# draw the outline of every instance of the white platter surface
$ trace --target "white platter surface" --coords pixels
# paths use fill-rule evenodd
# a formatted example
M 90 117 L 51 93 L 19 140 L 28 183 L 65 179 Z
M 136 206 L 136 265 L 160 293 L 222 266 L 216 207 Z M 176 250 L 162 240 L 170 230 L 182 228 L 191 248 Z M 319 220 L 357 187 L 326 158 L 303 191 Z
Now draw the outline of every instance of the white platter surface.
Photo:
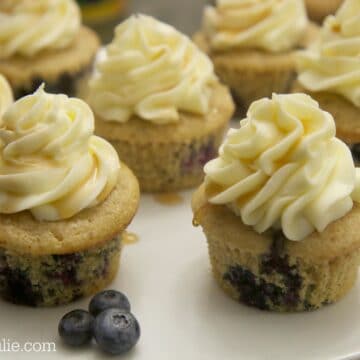
M 212 277 L 207 252 L 207 244 L 200 228 L 193 228 L 190 204 L 191 192 L 181 193 L 183 200 L 179 205 L 169 206 L 161 204 L 150 195 L 142 196 L 139 212 L 128 230 L 138 235 L 139 241 L 125 247 L 122 254 L 120 272 L 111 287 L 126 293 L 131 301 L 133 311 L 140 323 L 142 332 L 141 338 L 135 349 L 126 355 L 117 358 L 127 360 L 236 360 L 240 359 L 253 360 L 273 359 L 280 360 L 323 360 L 360 359 L 360 280 L 348 296 L 338 303 L 310 313 L 290 314 L 279 314 L 260 311 L 239 304 L 227 297 L 218 287 Z M 57 359 L 62 360 L 67 358 L 83 360 L 111 358 L 97 349 L 96 345 L 79 349 L 70 349 L 62 344 L 57 335 L 57 324 L 62 315 L 75 308 L 86 308 L 90 299 L 83 299 L 67 306 L 47 309 L 33 309 L 0 302 L 0 343 L 17 342 L 22 345 L 26 342 L 55 342 L 56 352 L 0 352 L 0 358 L 13 360 L 24 359 Z

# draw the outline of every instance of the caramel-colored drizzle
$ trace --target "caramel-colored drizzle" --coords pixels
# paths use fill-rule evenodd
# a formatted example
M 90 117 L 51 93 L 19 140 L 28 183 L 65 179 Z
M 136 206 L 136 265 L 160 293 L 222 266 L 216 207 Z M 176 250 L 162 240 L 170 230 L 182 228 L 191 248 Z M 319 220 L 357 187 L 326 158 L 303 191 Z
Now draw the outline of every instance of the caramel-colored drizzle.
M 174 206 L 183 203 L 183 197 L 177 193 L 161 193 L 154 195 L 154 197 L 155 201 L 163 205 L 172 206 Z
M 122 241 L 123 245 L 131 245 L 137 243 L 139 240 L 139 236 L 137 234 L 130 232 L 125 231 L 122 235 Z

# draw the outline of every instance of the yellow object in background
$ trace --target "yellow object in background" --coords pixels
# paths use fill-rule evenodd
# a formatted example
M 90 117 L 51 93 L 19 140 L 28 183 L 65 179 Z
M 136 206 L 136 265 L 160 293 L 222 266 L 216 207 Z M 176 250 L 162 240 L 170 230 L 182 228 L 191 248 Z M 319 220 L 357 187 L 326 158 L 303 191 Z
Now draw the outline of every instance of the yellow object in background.
M 108 43 L 112 38 L 114 29 L 118 23 L 119 23 L 124 19 L 125 15 L 126 8 L 130 0 L 77 0 L 77 1 L 81 7 L 82 12 L 83 22 L 95 30 L 99 35 L 103 43 Z
M 116 19 L 124 12 L 127 0 L 78 0 L 79 5 L 81 6 L 83 18 L 85 23 L 96 24 Z

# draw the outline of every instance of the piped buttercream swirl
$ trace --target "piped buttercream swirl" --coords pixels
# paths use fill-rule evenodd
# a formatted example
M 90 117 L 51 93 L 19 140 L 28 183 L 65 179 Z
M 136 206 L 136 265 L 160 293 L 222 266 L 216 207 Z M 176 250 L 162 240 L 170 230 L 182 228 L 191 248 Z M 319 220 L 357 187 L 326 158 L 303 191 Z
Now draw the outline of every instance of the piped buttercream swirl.
M 342 217 L 353 208 L 353 201 L 360 201 L 360 169 L 356 169 L 349 149 L 343 142 L 335 137 L 335 124 L 331 115 L 321 110 L 317 102 L 307 95 L 300 94 L 273 95 L 272 99 L 262 99 L 252 104 L 245 119 L 240 122 L 241 126 L 239 130 L 230 130 L 217 158 L 205 166 L 206 179 L 205 183 L 210 202 L 216 204 L 226 204 L 240 217 L 245 224 L 253 226 L 255 230 L 261 233 L 273 227 L 281 228 L 288 239 L 296 241 L 301 240 L 316 230 L 322 232 L 328 224 Z
M 298 54 L 297 59 L 299 75 L 298 81 L 307 89 L 315 92 L 324 91 L 339 94 L 347 99 L 356 106 L 360 107 L 360 0 L 347 0 L 340 8 L 335 16 L 330 16 L 326 19 L 322 28 L 321 39 L 309 49 Z
M 13 101 L 13 96 L 12 91 L 9 84 L 5 78 L 0 74 L 0 127 L 1 125 L 1 119 L 3 114 Z
M 12 104 L 5 113 L 0 128 L 0 213 L 10 214 L 29 209 L 36 219 L 52 221 L 69 218 L 86 208 L 95 206 L 103 201 L 109 194 L 117 183 L 120 165 L 117 153 L 110 144 L 101 138 L 93 135 L 94 129 L 94 119 L 91 111 L 87 104 L 77 98 L 69 98 L 65 95 L 54 95 L 46 93 L 41 86 L 33 95 L 26 96 Z
M 0 3 L 0 59 L 5 59 L 15 55 L 20 55 L 29 57 L 33 56 L 43 50 L 56 50 L 64 48 L 71 44 L 79 30 L 81 23 L 81 17 L 79 8 L 74 0 L 2 0 Z
M 216 81 L 211 61 L 205 54 L 200 51 L 190 39 L 170 26 L 160 22 L 149 16 L 140 15 L 131 17 L 116 28 L 114 41 L 106 48 L 106 56 L 97 63 L 97 70 L 90 82 L 90 92 L 89 101 L 93 109 L 103 120 L 114 121 L 122 123 L 127 121 L 134 115 L 156 124 L 163 124 L 177 122 L 182 111 L 203 115 L 208 112 L 211 92 L 211 87 Z
M 286 51 L 296 47 L 304 35 L 308 22 L 305 6 L 303 0 L 217 0 L 215 6 L 207 6 L 204 13 L 203 20 L 203 29 L 212 49 L 221 51 L 248 48 L 254 48 L 264 50 L 270 52 L 277 52 Z

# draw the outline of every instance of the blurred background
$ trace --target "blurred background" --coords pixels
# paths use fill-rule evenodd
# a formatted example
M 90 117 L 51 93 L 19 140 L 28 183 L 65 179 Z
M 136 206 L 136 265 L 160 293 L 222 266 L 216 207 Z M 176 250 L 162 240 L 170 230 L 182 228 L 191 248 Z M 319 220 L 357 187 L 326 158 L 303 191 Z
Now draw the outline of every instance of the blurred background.
M 112 38 L 113 30 L 116 25 L 133 13 L 144 13 L 155 17 L 174 26 L 183 33 L 190 35 L 200 28 L 203 8 L 207 4 L 214 4 L 217 0 L 77 0 L 82 7 L 84 23 L 94 28 L 100 35 L 104 43 L 108 43 Z M 311 20 L 321 23 L 327 15 L 335 12 L 342 2 L 342 0 L 305 0 Z
M 179 30 L 189 35 L 199 28 L 201 23 L 202 10 L 205 3 L 209 0 L 182 0 L 178 1 L 170 0 L 77 0 L 82 7 L 84 22 L 94 28 L 100 35 L 105 44 L 111 40 L 114 26 L 133 13 L 144 13 L 155 17 L 174 26 Z

